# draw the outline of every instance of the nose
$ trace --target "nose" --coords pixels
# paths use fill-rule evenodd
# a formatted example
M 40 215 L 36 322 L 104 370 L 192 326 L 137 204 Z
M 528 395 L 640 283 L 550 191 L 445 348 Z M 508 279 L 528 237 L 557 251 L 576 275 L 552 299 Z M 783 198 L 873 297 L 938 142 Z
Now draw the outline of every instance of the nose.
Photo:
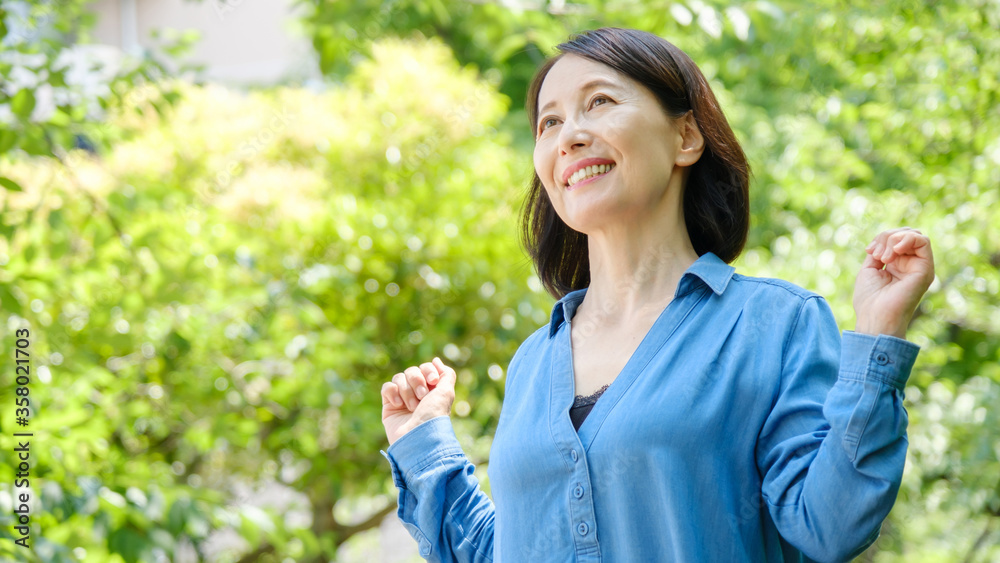
M 567 154 L 578 148 L 586 146 L 591 142 L 591 135 L 588 129 L 574 119 L 567 119 L 562 126 L 559 132 L 559 149 L 562 154 Z

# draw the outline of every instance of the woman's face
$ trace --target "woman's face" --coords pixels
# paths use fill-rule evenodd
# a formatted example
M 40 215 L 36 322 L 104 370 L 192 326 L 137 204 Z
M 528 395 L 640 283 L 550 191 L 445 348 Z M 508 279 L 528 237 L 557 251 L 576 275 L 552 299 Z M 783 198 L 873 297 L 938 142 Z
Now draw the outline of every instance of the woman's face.
M 685 150 L 685 139 L 679 127 L 668 117 L 653 94 L 639 83 L 607 66 L 576 55 L 566 54 L 555 63 L 544 80 L 538 97 L 539 119 L 536 125 L 534 159 L 535 169 L 557 213 L 569 227 L 587 234 L 608 227 L 636 225 L 643 214 L 671 212 L 683 200 L 679 197 L 666 197 L 674 191 L 679 196 L 684 180 L 683 167 L 694 163 L 701 154 L 699 134 L 697 155 Z M 611 169 L 590 178 L 566 177 L 590 159 Z

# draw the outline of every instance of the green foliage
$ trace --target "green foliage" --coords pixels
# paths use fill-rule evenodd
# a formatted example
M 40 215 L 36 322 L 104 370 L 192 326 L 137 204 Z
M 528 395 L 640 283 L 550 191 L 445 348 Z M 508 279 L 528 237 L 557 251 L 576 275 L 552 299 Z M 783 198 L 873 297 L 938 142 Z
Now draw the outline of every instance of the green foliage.
M 65 521 L 54 511 L 35 512 L 43 535 L 86 550 L 87 560 L 151 560 L 157 549 L 171 557 L 185 540 L 202 549 L 211 530 L 234 526 L 253 547 L 266 546 L 299 560 L 326 555 L 362 526 L 333 517 L 338 503 L 372 496 L 376 515 L 384 515 L 393 498 L 378 448 L 385 440 L 380 421 L 380 383 L 402 368 L 440 355 L 460 370 L 461 414 L 468 436 L 491 432 L 500 400 L 502 370 L 518 345 L 547 316 L 546 299 L 516 245 L 514 208 L 521 194 L 523 168 L 495 128 L 507 107 L 491 82 L 457 66 L 443 45 L 387 42 L 376 45 L 374 62 L 359 66 L 344 88 L 321 94 L 286 89 L 244 96 L 219 88 L 183 88 L 183 99 L 167 118 L 123 112 L 112 123 L 130 133 L 102 157 L 81 157 L 73 168 L 43 158 L 8 162 L 2 171 L 25 188 L 5 197 L 4 222 L 15 227 L 3 244 L 2 305 L 12 319 L 0 330 L 6 346 L 15 326 L 31 325 L 35 362 L 33 430 L 42 436 L 34 471 L 61 497 L 86 508 Z M 263 512 L 236 493 L 235 484 L 284 483 L 309 497 L 313 525 L 289 522 L 280 511 Z M 0 469 L 0 484 L 12 482 L 7 464 Z M 13 400 L 5 379 L 0 404 Z
M 0 134 L 0 309 L 0 346 L 9 359 L 16 328 L 32 327 L 33 486 L 42 503 L 32 511 L 36 561 L 151 561 L 195 550 L 207 560 L 329 560 L 340 546 L 396 509 L 380 422 L 379 386 L 396 371 L 439 355 L 460 371 L 454 424 L 482 476 L 501 401 L 503 371 L 519 343 L 547 320 L 552 304 L 516 243 L 516 216 L 531 170 L 531 136 L 522 110 L 525 89 L 537 63 L 572 32 L 604 25 L 641 28 L 668 38 L 690 54 L 709 78 L 754 167 L 751 239 L 737 266 L 742 273 L 785 278 L 827 296 L 843 329 L 853 328 L 852 287 L 867 244 L 882 229 L 909 224 L 931 236 L 938 274 L 910 329 L 909 338 L 923 347 L 907 392 L 910 451 L 901 494 L 877 544 L 860 561 L 988 561 L 999 557 L 1000 477 L 1000 307 L 1000 119 L 996 79 L 1000 72 L 1000 8 L 989 1 L 852 5 L 841 2 L 676 3 L 669 5 L 587 1 L 518 12 L 490 2 L 336 2 L 304 0 L 306 22 L 323 68 L 338 85 L 321 94 L 287 88 L 242 94 L 219 88 L 125 78 L 103 99 L 108 119 L 94 124 L 79 107 L 49 121 L 32 120 L 37 93 L 25 89 L 0 95 L 17 122 Z M 9 543 L 11 466 L 0 465 L 0 558 L 24 557 Z M 261 485 L 278 482 L 299 493 L 285 509 L 257 501 Z M 246 543 L 220 553 L 210 537 L 223 528 L 235 530 Z M 0 408 L 0 451 L 11 452 L 12 408 Z M 98 141 L 100 157 L 68 148 L 79 131 Z M 12 373 L 0 370 L 0 406 L 12 403 Z M 39 47 L 50 66 L 66 40 L 55 38 Z M 82 14 L 83 2 L 67 4 L 68 14 Z M 50 68 L 45 82 L 66 81 Z

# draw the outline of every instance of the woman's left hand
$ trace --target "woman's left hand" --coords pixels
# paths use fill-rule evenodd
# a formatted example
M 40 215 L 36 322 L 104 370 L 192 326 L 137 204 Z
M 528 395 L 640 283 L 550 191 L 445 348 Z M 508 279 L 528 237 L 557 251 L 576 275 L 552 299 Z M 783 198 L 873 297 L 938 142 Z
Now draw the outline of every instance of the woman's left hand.
M 906 330 L 918 304 L 934 278 L 933 256 L 929 239 L 917 230 L 905 227 L 881 232 L 865 250 L 868 254 L 856 279 L 853 302 L 857 320 L 856 332 L 876 335 L 886 334 L 905 339 Z

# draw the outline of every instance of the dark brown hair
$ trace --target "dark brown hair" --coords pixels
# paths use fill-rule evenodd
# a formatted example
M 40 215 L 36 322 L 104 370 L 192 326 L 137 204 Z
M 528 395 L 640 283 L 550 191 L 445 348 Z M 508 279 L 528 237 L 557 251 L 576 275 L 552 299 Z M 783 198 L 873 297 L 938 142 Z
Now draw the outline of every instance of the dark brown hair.
M 559 54 L 545 61 L 536 73 L 529 87 L 526 106 L 532 131 L 537 131 L 539 91 L 549 70 L 564 54 L 571 53 L 608 66 L 644 86 L 653 93 L 670 119 L 678 119 L 691 110 L 705 142 L 705 148 L 699 160 L 691 166 L 683 196 L 684 217 L 691 242 L 698 256 L 712 252 L 729 264 L 744 250 L 749 229 L 749 164 L 707 81 L 697 66 L 685 53 L 669 42 L 651 33 L 622 28 L 602 28 L 573 35 L 570 41 L 558 45 Z M 521 215 L 521 239 L 534 263 L 543 286 L 557 299 L 572 291 L 590 286 L 588 236 L 572 229 L 558 217 L 536 172 L 530 184 Z

